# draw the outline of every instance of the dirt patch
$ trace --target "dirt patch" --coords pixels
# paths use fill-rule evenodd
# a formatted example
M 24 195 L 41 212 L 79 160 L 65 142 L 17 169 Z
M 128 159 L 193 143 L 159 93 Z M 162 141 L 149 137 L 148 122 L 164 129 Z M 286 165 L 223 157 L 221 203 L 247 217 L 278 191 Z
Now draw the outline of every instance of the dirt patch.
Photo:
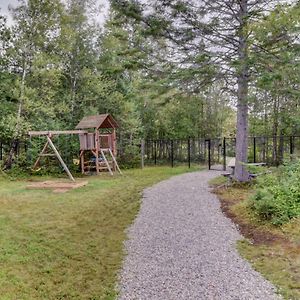
M 229 218 L 238 226 L 239 230 L 244 237 L 250 240 L 253 244 L 258 245 L 269 245 L 281 243 L 287 246 L 292 243 L 282 235 L 275 234 L 263 229 L 258 226 L 251 224 L 244 220 L 239 216 L 232 211 L 232 207 L 242 201 L 245 201 L 246 195 L 246 190 L 244 194 L 239 195 L 234 199 L 232 199 L 225 194 L 230 192 L 225 188 L 218 188 L 213 190 L 214 193 L 217 194 L 221 204 L 221 209 L 224 214 Z
M 58 181 L 45 181 L 41 182 L 34 182 L 27 185 L 27 189 L 49 189 L 56 193 L 64 193 L 70 191 L 70 190 L 80 188 L 87 185 L 88 183 L 88 181 L 78 181 L 74 182 Z

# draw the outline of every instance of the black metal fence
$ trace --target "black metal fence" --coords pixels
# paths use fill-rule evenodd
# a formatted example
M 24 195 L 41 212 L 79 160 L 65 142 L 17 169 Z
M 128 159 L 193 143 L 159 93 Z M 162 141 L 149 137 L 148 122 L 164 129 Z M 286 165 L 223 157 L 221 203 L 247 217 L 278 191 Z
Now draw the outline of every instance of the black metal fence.
M 229 159 L 235 157 L 236 147 L 236 138 L 225 138 L 203 139 L 199 139 L 163 140 L 145 140 L 144 157 L 145 164 L 152 164 L 156 165 L 163 164 L 168 164 L 172 166 L 178 164 L 187 163 L 190 167 L 192 163 L 197 163 L 207 164 L 210 169 L 223 167 L 221 168 L 225 169 Z M 285 161 L 296 157 L 300 157 L 300 136 L 285 136 L 263 137 L 248 137 L 248 162 L 258 163 L 261 162 L 267 163 L 267 165 L 280 165 Z
M 225 169 L 229 159 L 235 157 L 236 138 L 223 138 L 201 139 L 189 138 L 187 139 L 175 139 L 171 140 L 163 139 L 147 140 L 143 143 L 143 147 L 135 143 L 134 145 L 123 142 L 119 142 L 118 146 L 119 160 L 132 166 L 136 166 L 141 158 L 141 151 L 143 151 L 143 160 L 145 165 L 160 165 L 167 164 L 173 167 L 179 164 L 186 164 L 190 167 L 193 164 L 207 164 L 210 170 L 217 166 Z M 248 162 L 263 162 L 269 165 L 281 165 L 285 160 L 289 160 L 295 157 L 300 157 L 300 136 L 284 136 L 262 137 L 254 136 L 256 137 L 249 137 L 248 146 Z M 13 150 L 16 157 L 20 158 L 25 165 L 32 166 L 45 142 L 45 138 L 41 137 L 18 142 Z M 54 137 L 54 142 L 66 163 L 71 164 L 74 159 L 78 159 L 79 155 L 79 145 L 78 136 L 62 136 Z M 4 161 L 11 149 L 11 143 L 0 141 L 0 161 Z

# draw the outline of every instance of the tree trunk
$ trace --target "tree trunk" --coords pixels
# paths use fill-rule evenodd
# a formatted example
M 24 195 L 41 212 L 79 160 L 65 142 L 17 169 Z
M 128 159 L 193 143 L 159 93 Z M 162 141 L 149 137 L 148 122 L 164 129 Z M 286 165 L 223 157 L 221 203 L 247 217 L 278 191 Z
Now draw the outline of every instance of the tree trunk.
M 5 161 L 4 166 L 4 170 L 8 170 L 11 169 L 14 161 L 14 157 L 19 143 L 20 134 L 21 118 L 23 110 L 23 104 L 25 89 L 25 82 L 27 73 L 26 72 L 26 62 L 24 62 L 22 74 L 22 77 L 20 91 L 20 98 L 18 107 L 16 124 L 15 131 L 13 135 L 12 142 L 11 144 L 9 153 Z
M 236 157 L 235 172 L 235 176 L 236 180 L 243 182 L 248 181 L 249 175 L 245 165 L 247 163 L 248 155 L 248 104 L 239 104 L 237 114 L 237 125 L 236 148 Z
M 243 182 L 248 181 L 249 175 L 245 165 L 247 163 L 248 155 L 248 89 L 249 81 L 248 74 L 249 76 L 248 57 L 247 33 L 245 29 L 247 25 L 248 7 L 248 0 L 241 0 L 240 3 L 239 19 L 240 23 L 239 36 L 239 47 L 238 52 L 239 60 L 239 64 L 237 72 L 237 81 L 238 85 L 237 96 L 237 125 L 236 148 L 235 178 L 238 181 Z
M 277 159 L 278 165 L 279 165 L 283 163 L 284 157 L 284 138 L 283 134 L 284 134 L 283 130 L 281 130 L 280 135 L 278 149 L 278 161 Z
M 278 147 L 278 143 L 277 139 L 279 123 L 278 114 L 278 98 L 276 97 L 274 98 L 273 107 L 273 126 L 272 130 L 273 136 L 273 145 L 272 158 L 273 162 L 277 167 L 278 163 L 278 151 L 277 153 Z

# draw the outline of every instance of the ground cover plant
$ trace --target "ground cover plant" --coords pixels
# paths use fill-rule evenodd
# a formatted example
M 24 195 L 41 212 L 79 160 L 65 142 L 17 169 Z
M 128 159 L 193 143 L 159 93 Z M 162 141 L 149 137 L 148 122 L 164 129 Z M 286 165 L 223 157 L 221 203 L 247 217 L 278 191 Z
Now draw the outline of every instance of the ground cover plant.
M 262 274 L 277 287 L 280 294 L 286 299 L 300 299 L 300 218 L 295 218 L 281 225 L 273 223 L 271 218 L 263 218 L 253 207 L 253 201 L 265 201 L 263 200 L 253 200 L 262 187 L 261 183 L 276 175 L 266 175 L 265 179 L 260 179 L 258 185 L 253 183 L 249 184 L 234 184 L 228 187 L 223 185 L 225 179 L 217 178 L 210 183 L 216 186 L 224 186 L 220 188 L 214 188 L 221 202 L 221 207 L 224 213 L 234 221 L 243 235 L 246 239 L 237 243 L 237 247 L 241 255 L 247 259 L 257 271 Z M 280 176 L 291 176 L 289 172 L 283 172 Z M 294 168 L 290 166 L 284 166 L 286 170 Z M 277 185 L 279 179 L 275 179 Z M 299 172 L 295 170 L 292 172 Z
M 272 224 L 279 225 L 287 222 L 296 217 L 300 217 L 300 160 L 295 161 L 297 162 L 287 163 L 276 171 L 270 174 L 258 178 L 258 182 L 256 186 L 256 191 L 251 206 L 254 210 L 262 219 L 269 220 Z
M 89 177 L 89 186 L 63 194 L 55 194 L 51 191 L 43 190 L 26 190 L 27 181 L 23 180 L 15 181 L 10 181 L 6 178 L 0 176 L 0 294 L 2 299 L 114 299 L 116 295 L 116 288 L 117 277 L 123 258 L 123 242 L 126 238 L 125 230 L 133 221 L 139 209 L 141 192 L 145 187 L 172 176 L 189 171 L 187 167 L 158 167 L 141 170 L 129 170 L 124 172 L 124 176 L 117 176 L 111 177 L 104 174 L 98 177 Z

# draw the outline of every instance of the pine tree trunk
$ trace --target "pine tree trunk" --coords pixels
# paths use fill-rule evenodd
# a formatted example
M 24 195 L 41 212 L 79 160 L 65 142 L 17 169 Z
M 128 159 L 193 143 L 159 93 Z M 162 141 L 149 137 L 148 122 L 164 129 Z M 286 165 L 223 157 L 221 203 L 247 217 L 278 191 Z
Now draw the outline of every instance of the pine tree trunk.
M 274 98 L 273 107 L 273 129 L 272 127 L 273 135 L 273 144 L 272 159 L 274 164 L 277 165 L 278 165 L 278 151 L 277 153 L 278 147 L 278 138 L 277 140 L 278 132 L 279 123 L 278 114 L 278 97 Z
M 248 58 L 247 32 L 245 32 L 245 28 L 247 24 L 248 8 L 248 0 L 241 0 L 240 3 L 239 22 L 240 20 L 239 41 L 239 47 L 238 51 L 239 61 L 239 65 L 237 73 L 238 86 L 237 97 L 237 125 L 236 148 L 235 180 L 242 182 L 248 181 L 249 175 L 245 165 L 247 163 L 248 149 L 248 89 L 249 81 L 248 77 L 249 73 L 247 60 Z
M 284 141 L 283 130 L 281 130 L 280 135 L 278 149 L 278 161 L 277 159 L 278 165 L 279 165 L 283 163 L 284 153 Z

